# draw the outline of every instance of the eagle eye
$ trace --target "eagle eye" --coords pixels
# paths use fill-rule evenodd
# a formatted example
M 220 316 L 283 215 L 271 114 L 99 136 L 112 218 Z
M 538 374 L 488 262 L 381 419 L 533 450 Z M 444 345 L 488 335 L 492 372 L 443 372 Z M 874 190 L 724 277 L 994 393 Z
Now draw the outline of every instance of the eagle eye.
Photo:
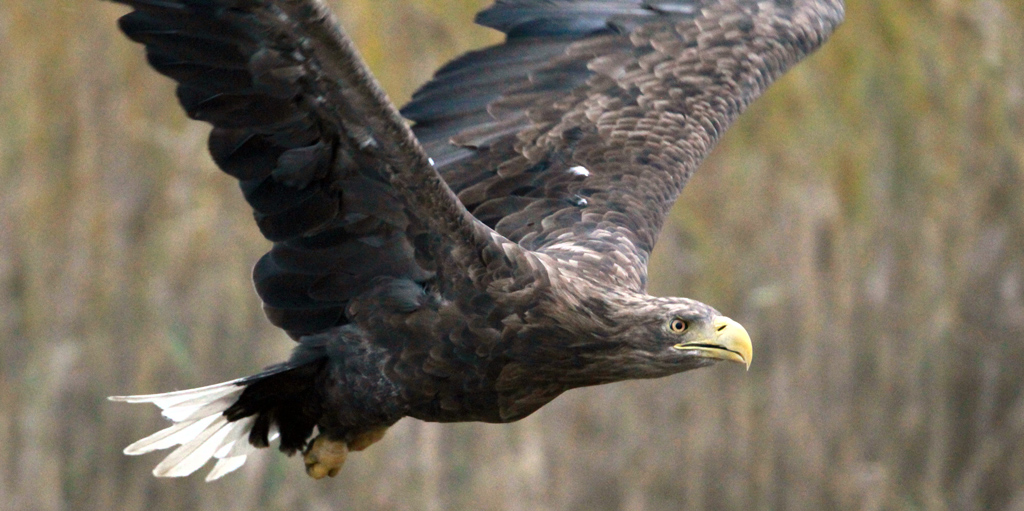
M 673 318 L 668 325 L 670 332 L 677 334 L 682 334 L 687 328 L 687 323 L 683 320 L 679 318 Z

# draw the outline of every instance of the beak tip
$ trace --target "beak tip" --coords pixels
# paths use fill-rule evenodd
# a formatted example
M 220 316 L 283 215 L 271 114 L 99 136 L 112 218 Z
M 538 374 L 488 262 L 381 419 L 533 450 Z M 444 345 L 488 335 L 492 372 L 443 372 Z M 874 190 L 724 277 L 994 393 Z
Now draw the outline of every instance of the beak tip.
M 717 335 L 716 342 L 721 345 L 738 356 L 746 366 L 748 372 L 752 361 L 752 356 L 753 352 L 751 338 L 743 326 L 730 318 L 724 316 L 720 316 L 713 321 Z

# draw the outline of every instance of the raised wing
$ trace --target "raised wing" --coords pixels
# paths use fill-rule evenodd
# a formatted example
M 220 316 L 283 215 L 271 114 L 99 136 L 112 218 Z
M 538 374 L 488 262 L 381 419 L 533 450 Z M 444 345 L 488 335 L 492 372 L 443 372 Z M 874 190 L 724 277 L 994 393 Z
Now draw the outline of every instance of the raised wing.
M 508 34 L 504 44 L 469 54 L 443 67 L 404 110 L 423 149 L 384 96 L 321 0 L 114 0 L 136 9 L 120 21 L 126 35 L 144 44 L 152 67 L 179 82 L 178 97 L 190 116 L 214 124 L 209 147 L 218 166 L 238 179 L 262 231 L 275 247 L 255 265 L 254 279 L 270 320 L 296 337 L 345 323 L 344 307 L 379 276 L 396 276 L 423 282 L 432 277 L 435 263 L 416 245 L 439 233 L 494 258 L 509 257 L 496 236 L 473 216 L 524 247 L 573 262 L 600 282 L 642 290 L 646 279 L 646 262 L 665 215 L 687 179 L 734 117 L 790 66 L 820 45 L 842 18 L 842 0 L 504 0 L 479 15 L 478 21 Z
M 596 281 L 642 290 L 646 284 L 646 264 L 664 218 L 690 176 L 734 118 L 788 68 L 821 45 L 843 18 L 843 0 L 503 0 L 479 14 L 476 21 L 507 33 L 506 43 L 463 56 L 442 68 L 401 113 L 416 122 L 414 131 L 460 200 L 477 217 L 523 247 L 572 261 L 579 271 L 593 273 Z
M 214 124 L 208 146 L 217 165 L 238 179 L 263 234 L 275 244 L 254 268 L 254 280 L 270 320 L 296 337 L 348 322 L 343 312 L 350 299 L 370 287 L 372 279 L 386 275 L 424 281 L 431 277 L 434 263 L 414 248 L 417 237 L 433 233 L 468 242 L 478 249 L 504 252 L 494 244 L 493 233 L 473 218 L 461 205 L 434 170 L 409 129 L 377 85 L 321 0 L 115 0 L 135 9 L 120 19 L 120 27 L 130 38 L 145 45 L 149 62 L 155 69 L 179 82 L 178 97 L 190 117 Z

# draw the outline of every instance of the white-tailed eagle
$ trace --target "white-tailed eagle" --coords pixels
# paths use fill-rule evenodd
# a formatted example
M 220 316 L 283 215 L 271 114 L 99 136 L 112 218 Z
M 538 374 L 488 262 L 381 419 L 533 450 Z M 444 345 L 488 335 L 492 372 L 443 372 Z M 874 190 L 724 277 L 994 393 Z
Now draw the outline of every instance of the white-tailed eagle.
M 477 15 L 477 22 L 506 33 L 506 42 L 461 56 L 440 69 L 400 112 L 391 104 L 322 0 L 115 0 L 134 9 L 119 21 L 127 36 L 144 45 L 150 65 L 178 82 L 177 96 L 190 117 L 213 124 L 208 147 L 220 169 L 237 178 L 261 232 L 275 245 L 255 266 L 253 278 L 269 319 L 298 342 L 290 359 L 253 376 L 198 389 L 113 400 L 158 404 L 175 424 L 126 448 L 129 455 L 178 446 L 153 472 L 158 476 L 185 476 L 216 457 L 210 480 L 240 467 L 246 455 L 278 438 L 285 453 L 303 452 L 308 473 L 315 478 L 336 474 L 349 451 L 367 448 L 398 420 L 510 422 L 523 418 L 568 389 L 629 379 L 661 377 L 727 360 L 750 365 L 751 341 L 742 326 L 697 300 L 647 296 L 647 263 L 666 215 L 692 173 L 732 121 L 782 73 L 821 45 L 843 18 L 843 0 L 502 0 Z

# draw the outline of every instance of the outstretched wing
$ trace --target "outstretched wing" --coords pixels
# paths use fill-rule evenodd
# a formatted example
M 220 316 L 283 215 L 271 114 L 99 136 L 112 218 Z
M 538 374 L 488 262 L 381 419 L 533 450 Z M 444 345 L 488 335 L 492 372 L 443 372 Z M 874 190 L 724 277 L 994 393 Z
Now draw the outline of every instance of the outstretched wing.
M 345 323 L 345 305 L 381 275 L 424 281 L 432 278 L 433 262 L 414 247 L 433 231 L 502 257 L 494 235 L 472 216 L 526 248 L 571 261 L 582 271 L 598 272 L 609 284 L 643 289 L 647 259 L 665 215 L 691 173 L 734 117 L 790 66 L 820 45 L 842 18 L 842 0 L 502 0 L 478 16 L 478 21 L 507 33 L 506 43 L 461 57 L 441 69 L 404 110 L 422 147 L 392 108 L 321 0 L 114 0 L 136 9 L 120 21 L 127 36 L 146 45 L 150 65 L 179 82 L 178 97 L 190 116 L 214 124 L 209 149 L 221 169 L 237 178 L 260 228 L 275 247 L 256 264 L 254 279 L 270 320 L 296 337 Z
M 176 94 L 190 117 L 214 124 L 208 144 L 214 160 L 225 172 L 239 179 L 243 193 L 254 210 L 259 229 L 275 246 L 254 267 L 254 280 L 270 320 L 296 337 L 348 322 L 343 314 L 348 300 L 366 290 L 375 277 L 390 276 L 422 281 L 431 278 L 433 262 L 417 255 L 417 237 L 433 231 L 500 253 L 491 231 L 474 219 L 445 185 L 396 109 L 390 104 L 321 0 L 115 0 L 135 9 L 120 19 L 120 27 L 130 38 L 145 45 L 149 62 L 156 70 L 180 82 Z
M 506 43 L 463 56 L 441 69 L 401 112 L 416 123 L 413 130 L 463 204 L 482 221 L 525 248 L 571 261 L 578 271 L 594 273 L 595 279 L 641 291 L 646 285 L 646 264 L 665 216 L 688 179 L 735 117 L 791 66 L 821 45 L 843 18 L 843 0 L 498 0 L 496 5 L 478 14 L 477 22 L 507 33 Z

